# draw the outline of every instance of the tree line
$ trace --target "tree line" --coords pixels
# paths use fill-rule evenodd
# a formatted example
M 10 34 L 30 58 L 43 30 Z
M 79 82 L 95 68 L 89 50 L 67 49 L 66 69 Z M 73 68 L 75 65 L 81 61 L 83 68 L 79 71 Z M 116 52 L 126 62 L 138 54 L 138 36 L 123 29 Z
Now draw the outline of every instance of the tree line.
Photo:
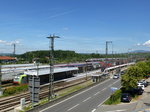
M 100 56 L 99 54 L 93 54 L 95 53 L 89 54 L 84 54 L 76 53 L 75 51 L 71 51 L 67 50 L 66 51 L 62 50 L 58 50 L 54 51 L 54 59 L 55 63 L 62 63 L 75 62 L 84 61 L 89 58 L 99 58 L 104 56 Z M 37 62 L 44 63 L 49 63 L 49 59 L 50 53 L 48 50 L 42 50 L 38 51 L 34 51 L 23 53 L 25 54 L 17 55 L 18 60 L 19 59 L 22 59 L 22 61 L 28 61 L 30 63 L 34 61 L 32 60 L 36 60 Z
M 106 56 L 105 54 L 89 53 L 90 54 L 86 53 L 88 54 L 82 53 L 76 53 L 75 51 L 65 50 L 67 51 L 63 50 L 55 50 L 54 53 L 54 57 L 55 63 L 62 63 L 77 62 L 82 62 L 86 60 L 86 59 L 95 58 L 105 58 Z M 34 61 L 35 60 L 41 63 L 49 63 L 49 56 L 50 54 L 48 50 L 41 50 L 39 51 L 35 51 L 27 52 L 23 54 L 19 55 L 17 55 L 17 58 L 23 61 L 26 61 L 30 63 Z M 118 57 L 127 57 L 127 54 L 111 54 L 107 55 L 107 58 Z
M 122 75 L 121 81 L 122 87 L 126 90 L 133 89 L 131 88 L 136 88 L 137 86 L 137 82 L 141 80 L 142 79 L 148 78 L 150 75 L 149 76 L 150 72 L 150 58 L 145 61 L 142 61 L 137 63 L 134 65 L 129 67 L 125 73 L 126 74 Z

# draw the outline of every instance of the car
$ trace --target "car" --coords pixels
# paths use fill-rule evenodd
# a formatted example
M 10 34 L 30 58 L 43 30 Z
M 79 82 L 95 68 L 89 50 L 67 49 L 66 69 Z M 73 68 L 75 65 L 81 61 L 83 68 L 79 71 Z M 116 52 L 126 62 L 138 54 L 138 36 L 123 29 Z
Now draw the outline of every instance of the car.
M 119 77 L 118 73 L 117 75 L 116 73 L 113 77 L 113 79 L 118 79 Z
M 148 86 L 148 82 L 144 79 L 143 79 L 139 81 L 138 80 L 137 85 L 138 87 L 142 87 L 142 89 L 143 89 Z M 144 86 L 144 87 L 143 88 L 143 86 Z
M 137 85 L 137 87 L 141 87 L 144 91 L 145 87 L 144 84 L 142 82 L 138 82 Z
M 132 96 L 137 95 L 142 95 L 144 91 L 141 87 L 137 87 L 135 88 L 131 88 L 127 90 L 123 88 L 122 89 L 123 94 L 124 93 L 128 93 Z
M 143 79 L 139 82 L 142 82 L 146 88 L 148 86 L 148 82 L 144 79 Z
M 142 95 L 144 91 L 141 87 L 138 87 L 133 89 L 134 93 L 138 95 Z
M 125 71 L 121 71 L 121 73 L 119 74 L 124 75 L 125 73 Z
M 131 97 L 129 93 L 122 93 L 121 96 L 121 102 L 130 102 L 131 101 Z

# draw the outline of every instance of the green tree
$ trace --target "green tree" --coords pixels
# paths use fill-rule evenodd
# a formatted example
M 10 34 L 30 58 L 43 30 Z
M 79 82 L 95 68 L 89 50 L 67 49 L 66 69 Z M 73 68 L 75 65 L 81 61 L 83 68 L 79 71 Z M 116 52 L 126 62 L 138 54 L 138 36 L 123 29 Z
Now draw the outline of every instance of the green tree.
M 129 67 L 127 71 L 122 77 L 121 83 L 123 88 L 127 89 L 126 90 L 137 87 L 137 81 L 141 80 L 143 78 L 144 74 L 142 68 L 139 67 L 135 65 L 136 66 L 133 66 Z
M 147 63 L 143 61 L 141 62 L 139 62 L 135 65 L 141 68 L 144 76 L 143 77 L 147 76 L 150 72 L 150 66 L 148 66 L 148 63 Z

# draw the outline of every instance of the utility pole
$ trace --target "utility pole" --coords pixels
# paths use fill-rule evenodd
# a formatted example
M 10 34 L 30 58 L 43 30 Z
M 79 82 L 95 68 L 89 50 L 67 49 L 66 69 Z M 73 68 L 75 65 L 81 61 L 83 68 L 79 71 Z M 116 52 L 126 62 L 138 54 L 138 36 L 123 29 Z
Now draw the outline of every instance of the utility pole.
M 0 63 L 0 92 L 2 88 L 1 83 L 2 85 L 1 81 L 2 77 L 1 68 L 2 68 Z
M 50 35 L 50 36 L 46 38 L 50 39 L 50 42 L 49 51 L 50 49 L 49 54 L 49 62 L 50 68 L 49 81 L 49 90 L 48 99 L 50 102 L 50 98 L 51 100 L 54 94 L 54 91 L 53 88 L 54 90 L 53 86 L 54 76 L 53 77 L 54 71 L 54 58 L 53 54 L 54 48 L 54 39 L 57 38 L 61 38 L 59 37 L 54 35 Z
M 113 41 L 112 43 L 112 58 L 113 56 L 113 52 L 114 54 L 113 48 L 114 50 Z
M 129 48 L 131 49 L 128 49 L 128 64 L 130 60 L 130 51 L 133 49 Z
M 2 67 L 0 63 L 0 96 L 4 95 L 3 94 L 2 87 L 2 69 L 1 71 Z
M 107 60 L 108 50 L 108 44 L 113 42 L 111 41 L 106 41 L 106 58 Z
M 16 43 L 13 43 L 14 51 L 13 50 L 13 55 L 15 58 L 16 47 Z
M 114 66 L 114 46 L 112 41 L 112 62 Z
M 86 69 L 86 82 L 88 80 L 88 76 L 87 72 L 88 68 L 88 64 L 87 61 L 85 61 L 86 63 L 85 69 L 86 67 L 85 71 Z

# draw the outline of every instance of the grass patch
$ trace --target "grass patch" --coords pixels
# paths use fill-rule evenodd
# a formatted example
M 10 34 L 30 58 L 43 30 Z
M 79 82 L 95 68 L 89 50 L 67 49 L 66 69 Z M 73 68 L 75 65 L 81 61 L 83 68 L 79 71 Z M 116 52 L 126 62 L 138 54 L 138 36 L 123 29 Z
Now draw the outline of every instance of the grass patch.
M 118 104 L 120 103 L 121 93 L 122 93 L 121 90 L 116 90 L 114 94 L 111 95 L 109 99 L 104 102 L 104 104 L 109 105 L 115 104 L 113 105 Z
M 90 82 L 92 81 L 88 81 L 86 82 L 85 82 L 81 84 L 71 87 L 67 88 L 57 92 L 56 95 L 57 93 L 58 97 L 61 97 L 76 91 L 86 87 L 94 83 Z
M 140 95 L 134 95 L 136 96 L 132 97 L 132 100 L 135 101 L 139 100 L 142 96 Z
M 104 102 L 105 105 L 111 105 L 120 104 L 121 102 L 121 98 L 122 90 L 119 90 L 115 91 L 115 93 L 111 95 L 109 99 Z M 132 97 L 132 101 L 135 101 L 139 99 L 140 97 L 141 99 L 141 95 L 133 94 L 130 93 L 131 97 Z

